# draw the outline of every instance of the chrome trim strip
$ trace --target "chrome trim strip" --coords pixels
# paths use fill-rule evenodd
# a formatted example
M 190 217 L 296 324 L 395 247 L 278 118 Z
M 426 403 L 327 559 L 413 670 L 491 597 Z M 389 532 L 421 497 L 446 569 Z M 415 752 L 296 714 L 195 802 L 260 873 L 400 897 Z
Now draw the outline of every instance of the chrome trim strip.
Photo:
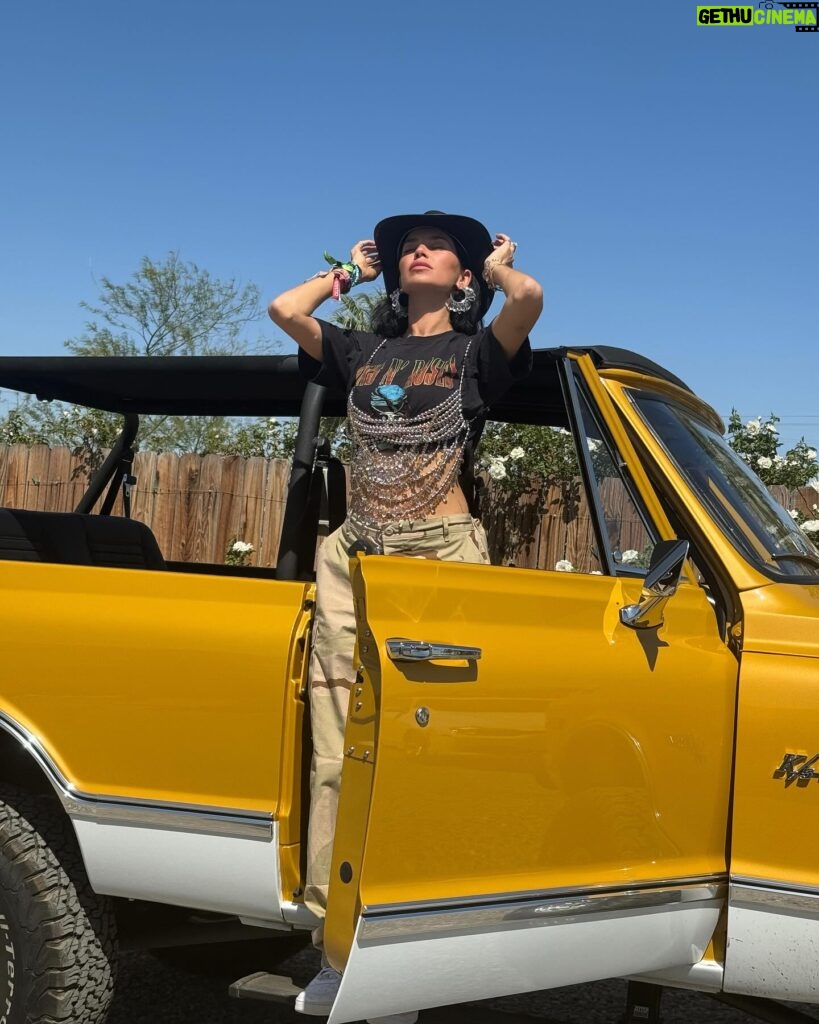
M 75 819 L 112 824 L 121 824 L 218 835 L 269 842 L 273 840 L 273 825 L 274 817 L 271 813 L 203 805 L 132 799 L 116 796 L 92 794 L 78 790 L 64 776 L 37 737 L 5 712 L 0 709 L 0 728 L 16 740 L 32 757 L 45 774 L 69 816 Z
M 106 824 L 153 828 L 271 842 L 273 838 L 273 816 L 263 812 L 241 811 L 203 806 L 108 798 L 79 798 L 75 795 L 62 801 L 70 818 Z
M 727 885 L 723 876 L 710 876 L 706 879 L 687 878 L 671 882 L 662 881 L 638 884 L 627 889 L 606 889 L 574 888 L 547 890 L 537 893 L 521 893 L 500 897 L 485 897 L 462 901 L 443 901 L 372 906 L 363 908 L 360 930 L 361 941 L 416 937 L 422 934 L 452 933 L 528 923 L 548 924 L 554 921 L 594 914 L 628 914 L 634 911 L 693 903 L 709 903 L 726 900 Z
M 732 873 L 729 878 L 730 884 L 775 890 L 780 891 L 819 895 L 819 886 L 780 881 L 758 876 L 746 876 Z
M 731 905 L 750 907 L 762 907 L 776 912 L 787 911 L 795 911 L 802 914 L 819 918 L 819 890 L 813 887 L 787 888 L 776 883 L 745 879 L 732 879 L 729 886 L 729 901 Z
M 557 887 L 546 890 L 525 890 L 516 892 L 494 893 L 470 897 L 447 897 L 434 900 L 364 905 L 361 912 L 366 916 L 444 909 L 455 909 L 463 907 L 495 905 L 507 902 L 515 902 L 592 894 L 605 894 L 640 890 L 696 885 L 717 885 L 726 883 L 729 877 L 723 871 L 705 875 L 658 879 L 642 882 L 635 881 L 626 886 L 608 885 Z

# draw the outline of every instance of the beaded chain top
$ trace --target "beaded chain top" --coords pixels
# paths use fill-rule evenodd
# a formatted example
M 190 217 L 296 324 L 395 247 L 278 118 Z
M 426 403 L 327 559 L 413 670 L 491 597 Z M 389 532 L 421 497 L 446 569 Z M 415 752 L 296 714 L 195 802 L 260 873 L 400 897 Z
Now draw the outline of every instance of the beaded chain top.
M 378 416 L 367 414 L 353 403 L 353 387 L 347 401 L 347 430 L 353 446 L 351 465 L 351 520 L 369 528 L 398 519 L 417 519 L 431 515 L 457 482 L 470 423 L 464 416 L 462 397 L 464 374 L 471 343 L 471 338 L 464 353 L 458 385 L 445 400 L 416 415 L 387 411 Z M 385 338 L 368 359 L 367 367 L 386 342 Z

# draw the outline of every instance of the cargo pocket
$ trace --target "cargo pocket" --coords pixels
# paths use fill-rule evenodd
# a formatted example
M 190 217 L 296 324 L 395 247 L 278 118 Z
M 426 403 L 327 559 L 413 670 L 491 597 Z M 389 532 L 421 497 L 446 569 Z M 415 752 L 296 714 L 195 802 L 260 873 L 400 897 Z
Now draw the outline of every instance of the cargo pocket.
M 476 550 L 478 557 L 474 559 L 470 558 L 468 561 L 490 564 L 490 559 L 485 532 L 481 524 L 477 521 L 475 521 L 473 529 L 469 534 L 469 540 L 471 544 Z

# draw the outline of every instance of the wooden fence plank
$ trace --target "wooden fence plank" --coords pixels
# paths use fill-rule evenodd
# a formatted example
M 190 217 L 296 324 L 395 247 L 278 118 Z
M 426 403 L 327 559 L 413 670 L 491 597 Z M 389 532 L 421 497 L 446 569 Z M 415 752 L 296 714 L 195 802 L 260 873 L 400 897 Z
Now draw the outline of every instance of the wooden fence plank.
M 34 450 L 21 445 L 14 445 L 9 449 L 4 503 L 12 507 L 23 508 L 37 508 L 36 504 L 31 503 L 35 496 L 29 497 L 27 490 L 27 478 L 30 452 Z
M 181 560 L 181 546 L 177 541 L 177 532 L 176 528 L 177 512 L 180 506 L 178 477 L 180 466 L 179 457 L 171 453 L 158 453 L 156 460 L 153 487 L 154 504 L 149 525 L 153 531 L 166 560 Z

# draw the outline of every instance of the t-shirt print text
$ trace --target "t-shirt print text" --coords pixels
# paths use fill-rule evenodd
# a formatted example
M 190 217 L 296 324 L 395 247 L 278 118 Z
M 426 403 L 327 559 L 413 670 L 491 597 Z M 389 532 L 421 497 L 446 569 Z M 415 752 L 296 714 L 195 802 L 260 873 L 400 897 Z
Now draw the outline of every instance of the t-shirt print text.
M 434 386 L 452 390 L 458 373 L 456 360 L 454 355 L 447 358 L 436 357 L 426 360 L 415 360 L 414 364 L 402 384 L 407 388 L 418 386 Z M 410 360 L 395 358 L 388 364 L 367 364 L 356 371 L 355 380 L 356 386 L 368 387 L 376 383 L 383 385 L 393 384 L 397 376 L 407 370 L 410 365 Z

